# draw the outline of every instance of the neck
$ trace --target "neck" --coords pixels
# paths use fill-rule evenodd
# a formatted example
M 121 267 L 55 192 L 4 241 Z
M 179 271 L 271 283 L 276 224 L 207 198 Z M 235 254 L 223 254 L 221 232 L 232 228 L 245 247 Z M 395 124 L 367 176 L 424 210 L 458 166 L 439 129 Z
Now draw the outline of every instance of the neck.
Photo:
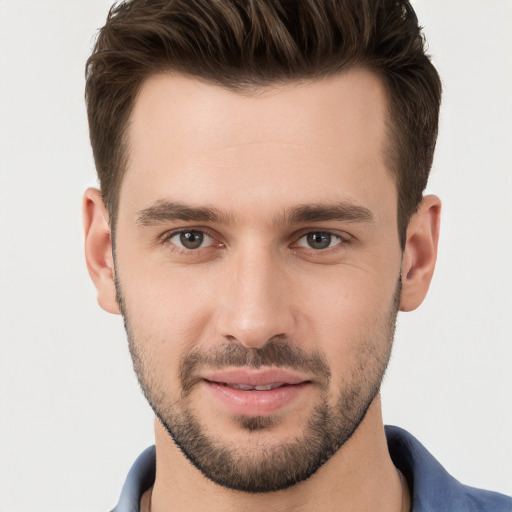
M 155 428 L 157 459 L 156 477 L 151 498 L 151 512 L 178 512 L 194 510 L 208 510 L 212 512 L 250 510 L 255 512 L 272 510 L 289 511 L 299 511 L 321 510 L 326 512 L 345 511 L 359 512 L 378 510 L 382 512 L 397 512 L 409 510 L 409 494 L 389 456 L 382 419 L 379 395 L 371 405 L 366 416 L 353 435 L 326 464 L 307 480 L 285 490 L 268 493 L 251 494 L 227 489 L 210 481 L 192 466 L 172 441 L 160 422 L 156 419 Z

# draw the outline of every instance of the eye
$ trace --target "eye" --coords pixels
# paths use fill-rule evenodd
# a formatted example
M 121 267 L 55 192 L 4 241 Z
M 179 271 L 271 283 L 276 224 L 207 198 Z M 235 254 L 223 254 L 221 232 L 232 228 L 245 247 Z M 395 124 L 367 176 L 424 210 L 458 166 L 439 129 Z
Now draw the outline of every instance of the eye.
M 297 246 L 310 248 L 317 250 L 322 250 L 330 248 L 340 244 L 344 242 L 341 236 L 328 232 L 319 231 L 317 232 L 310 232 L 300 238 L 297 243 Z
M 170 235 L 167 240 L 178 247 L 182 249 L 191 250 L 195 250 L 212 244 L 213 238 L 201 231 L 193 230 L 185 230 L 177 232 Z

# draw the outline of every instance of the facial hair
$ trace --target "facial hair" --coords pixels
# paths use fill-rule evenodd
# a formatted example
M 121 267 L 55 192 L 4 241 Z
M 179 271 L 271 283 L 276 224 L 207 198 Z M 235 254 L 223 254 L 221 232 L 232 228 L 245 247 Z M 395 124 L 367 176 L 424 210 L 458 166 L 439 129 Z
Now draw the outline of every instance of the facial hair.
M 181 393 L 178 399 L 171 398 L 161 379 L 154 370 L 146 347 L 147 340 L 141 340 L 135 333 L 121 290 L 120 283 L 116 277 L 117 299 L 123 316 L 135 372 L 144 395 L 158 418 L 182 453 L 205 477 L 224 487 L 249 493 L 264 493 L 286 489 L 309 478 L 339 450 L 351 437 L 363 420 L 369 408 L 379 391 L 390 358 L 402 285 L 399 279 L 388 315 L 366 331 L 358 341 L 355 363 L 342 382 L 337 384 L 337 395 L 335 400 L 330 399 L 329 390 L 333 385 L 330 371 L 325 356 L 318 352 L 307 352 L 286 336 L 271 338 L 261 349 L 249 349 L 239 344 L 231 343 L 207 350 L 197 348 L 182 355 L 180 362 Z M 246 449 L 225 444 L 212 436 L 201 422 L 191 403 L 191 396 L 198 381 L 198 368 L 221 369 L 226 367 L 257 368 L 262 366 L 283 368 L 308 372 L 319 381 L 320 396 L 309 417 L 301 436 L 296 436 L 279 444 L 259 442 Z M 251 417 L 234 417 L 240 427 L 248 432 L 271 431 L 279 421 L 273 416 Z

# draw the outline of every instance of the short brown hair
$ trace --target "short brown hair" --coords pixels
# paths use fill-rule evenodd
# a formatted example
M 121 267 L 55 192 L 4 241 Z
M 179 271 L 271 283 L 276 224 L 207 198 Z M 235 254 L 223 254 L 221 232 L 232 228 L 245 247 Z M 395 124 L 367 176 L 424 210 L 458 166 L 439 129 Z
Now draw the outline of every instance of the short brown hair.
M 424 39 L 415 14 L 408 0 L 130 0 L 112 7 L 86 66 L 86 94 L 91 142 L 103 197 L 114 228 L 120 189 L 127 158 L 126 127 L 141 85 L 150 75 L 171 70 L 219 85 L 233 91 L 246 92 L 252 89 L 297 80 L 326 78 L 355 66 L 363 66 L 375 72 L 386 86 L 389 99 L 389 139 L 388 164 L 395 176 L 398 194 L 398 230 L 403 248 L 408 221 L 421 201 L 432 163 L 437 133 L 441 86 L 438 74 L 425 52 Z

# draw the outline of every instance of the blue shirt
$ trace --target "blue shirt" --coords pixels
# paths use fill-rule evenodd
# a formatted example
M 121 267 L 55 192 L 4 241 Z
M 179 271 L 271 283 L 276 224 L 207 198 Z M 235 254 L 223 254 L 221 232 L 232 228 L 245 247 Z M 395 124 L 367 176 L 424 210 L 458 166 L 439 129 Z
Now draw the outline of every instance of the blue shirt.
M 385 428 L 389 451 L 394 464 L 406 477 L 411 492 L 412 512 L 512 512 L 512 498 L 498 493 L 466 486 L 451 476 L 417 439 L 403 429 L 397 427 L 387 426 Z M 111 512 L 140 512 L 140 501 L 143 493 L 153 485 L 155 477 L 155 447 L 153 446 L 144 451 L 135 462 L 130 471 L 124 484 L 118 504 Z

